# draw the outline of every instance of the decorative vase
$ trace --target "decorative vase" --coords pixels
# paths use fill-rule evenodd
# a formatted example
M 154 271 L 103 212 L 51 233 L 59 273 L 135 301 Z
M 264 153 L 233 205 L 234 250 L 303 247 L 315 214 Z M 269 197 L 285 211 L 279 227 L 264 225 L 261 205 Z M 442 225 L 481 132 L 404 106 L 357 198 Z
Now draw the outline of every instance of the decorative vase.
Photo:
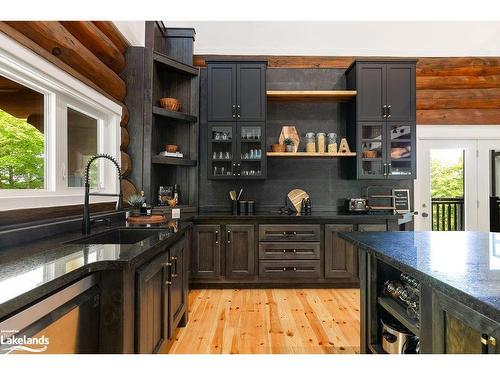
M 294 152 L 294 145 L 286 145 L 286 152 Z

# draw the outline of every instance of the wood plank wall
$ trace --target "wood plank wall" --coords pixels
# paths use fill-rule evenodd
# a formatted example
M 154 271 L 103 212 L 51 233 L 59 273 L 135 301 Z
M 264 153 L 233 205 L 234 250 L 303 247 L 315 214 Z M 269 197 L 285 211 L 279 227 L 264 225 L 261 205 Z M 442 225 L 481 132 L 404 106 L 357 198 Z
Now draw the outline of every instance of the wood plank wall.
M 491 124 L 500 124 L 500 57 L 423 57 L 418 59 L 416 80 L 417 86 L 417 124 L 422 125 L 432 124 L 441 125 L 449 124 L 456 125 Z M 355 57 L 297 56 L 229 56 L 195 55 L 194 64 L 198 66 L 206 66 L 206 58 L 221 58 L 228 57 L 240 59 L 257 59 L 267 61 L 270 68 L 333 68 L 346 69 L 353 61 Z
M 128 176 L 132 169 L 132 158 L 126 153 L 129 142 L 129 135 L 127 129 L 129 114 L 127 107 L 123 103 L 126 93 L 126 83 L 120 76 L 125 64 L 125 52 L 130 45 L 112 22 L 107 21 L 0 21 L 0 31 L 12 39 L 24 46 L 82 82 L 122 106 L 121 129 L 121 153 L 123 177 Z M 51 217 L 73 215 L 81 206 L 63 206 L 51 208 Z M 135 185 L 124 177 L 122 187 L 124 194 L 130 194 L 136 191 Z M 12 223 L 12 211 L 0 212 L 0 226 Z M 40 214 L 39 210 L 32 210 L 33 215 L 30 215 L 30 210 L 20 210 L 19 219 L 33 219 Z M 94 210 L 100 211 L 109 209 L 110 205 L 102 204 L 96 204 Z

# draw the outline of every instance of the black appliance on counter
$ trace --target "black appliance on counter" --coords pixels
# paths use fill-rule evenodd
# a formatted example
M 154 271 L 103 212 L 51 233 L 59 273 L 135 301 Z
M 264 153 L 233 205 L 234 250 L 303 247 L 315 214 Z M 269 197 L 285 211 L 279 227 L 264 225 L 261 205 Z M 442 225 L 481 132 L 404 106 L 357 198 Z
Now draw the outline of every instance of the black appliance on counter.
M 369 211 L 368 204 L 368 200 L 365 198 L 351 198 L 346 200 L 346 210 L 351 213 L 366 213 Z

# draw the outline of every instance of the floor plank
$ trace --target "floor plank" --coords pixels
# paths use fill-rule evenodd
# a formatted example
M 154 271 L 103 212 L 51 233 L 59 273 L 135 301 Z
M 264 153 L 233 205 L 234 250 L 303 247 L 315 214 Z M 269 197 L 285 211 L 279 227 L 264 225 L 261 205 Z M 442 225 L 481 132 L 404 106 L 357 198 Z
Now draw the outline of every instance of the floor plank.
M 225 289 L 223 290 L 192 290 L 189 295 L 190 309 L 188 326 L 179 329 L 169 351 L 170 354 L 322 354 L 344 353 L 348 354 L 359 353 L 360 339 L 359 314 L 359 289 Z

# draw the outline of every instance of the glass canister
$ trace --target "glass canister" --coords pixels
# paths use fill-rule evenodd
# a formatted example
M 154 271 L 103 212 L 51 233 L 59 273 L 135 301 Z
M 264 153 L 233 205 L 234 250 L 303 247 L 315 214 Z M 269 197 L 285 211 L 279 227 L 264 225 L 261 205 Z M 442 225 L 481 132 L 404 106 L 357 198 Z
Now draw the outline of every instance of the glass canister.
M 337 142 L 337 134 L 335 133 L 328 133 L 327 137 L 328 141 L 328 153 L 334 154 L 337 153 L 338 149 Z
M 316 150 L 316 140 L 315 133 L 311 132 L 307 132 L 309 133 L 306 133 L 306 152 L 310 153 L 314 153 Z
M 317 133 L 316 139 L 317 147 L 317 152 L 320 153 L 324 153 L 325 151 L 325 133 Z

